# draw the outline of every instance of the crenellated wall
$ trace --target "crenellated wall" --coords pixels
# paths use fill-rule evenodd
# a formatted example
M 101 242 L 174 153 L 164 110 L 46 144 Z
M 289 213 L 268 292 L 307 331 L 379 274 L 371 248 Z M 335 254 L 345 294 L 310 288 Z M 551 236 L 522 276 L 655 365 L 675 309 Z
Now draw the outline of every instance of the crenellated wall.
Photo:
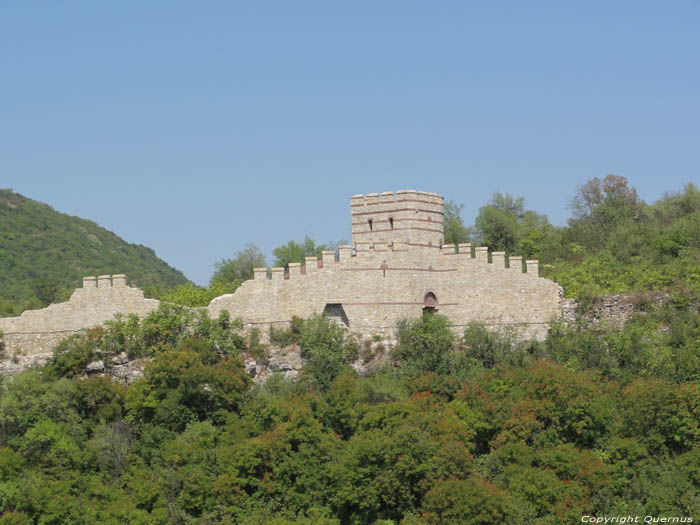
M 443 197 L 432 193 L 405 190 L 391 193 L 352 196 L 353 245 L 340 245 L 337 251 L 323 251 L 321 258 L 307 256 L 304 263 L 291 263 L 287 272 L 278 267 L 254 269 L 254 279 L 244 282 L 235 293 L 215 298 L 208 307 L 209 316 L 216 317 L 223 310 L 240 319 L 249 327 L 285 326 L 294 316 L 305 318 L 315 313 L 326 313 L 360 334 L 393 334 L 398 319 L 419 317 L 427 309 L 447 316 L 459 332 L 471 321 L 480 321 L 492 327 L 514 327 L 525 337 L 544 338 L 550 321 L 561 316 L 560 289 L 554 282 L 538 277 L 538 262 L 511 255 L 506 269 L 506 253 L 494 252 L 489 263 L 487 247 L 443 245 Z M 68 301 L 39 310 L 27 311 L 18 317 L 0 319 L 7 356 L 49 353 L 58 341 L 78 331 L 104 324 L 118 313 L 144 315 L 159 307 L 159 301 L 145 298 L 141 290 L 127 286 L 124 274 L 84 278 L 82 288 L 76 290 Z
M 458 330 L 472 321 L 481 321 L 493 327 L 511 326 L 519 330 L 523 336 L 544 338 L 549 321 L 559 316 L 559 287 L 551 281 L 537 276 L 537 261 L 528 261 L 528 272 L 524 274 L 520 260 L 512 258 L 513 268 L 505 268 L 502 261 L 489 262 L 485 259 L 471 258 L 471 250 L 465 249 L 457 254 L 454 246 L 445 246 L 431 256 L 400 249 L 371 248 L 348 256 L 349 250 L 341 248 L 339 259 L 320 261 L 308 257 L 305 265 L 293 264 L 286 275 L 281 268 L 273 268 L 269 279 L 266 269 L 257 269 L 254 280 L 245 282 L 235 293 L 216 298 L 209 304 L 209 315 L 215 318 L 221 310 L 227 310 L 235 317 L 241 317 L 248 326 L 285 325 L 293 316 L 306 317 L 338 305 L 342 306 L 350 330 L 365 334 L 392 332 L 400 318 L 420 316 L 427 305 L 426 297 L 432 294 L 436 300 L 435 311 L 447 316 Z
M 9 356 L 38 354 L 50 352 L 59 341 L 72 334 L 84 329 L 102 325 L 119 313 L 135 313 L 142 316 L 159 307 L 159 301 L 154 299 L 146 299 L 140 289 L 127 286 L 125 274 L 84 277 L 83 287 L 75 290 L 68 302 L 53 304 L 43 309 L 25 311 L 19 317 L 0 318 L 0 329 L 4 333 L 5 353 Z
M 458 331 L 472 321 L 481 321 L 493 327 L 509 326 L 519 330 L 523 337 L 544 338 L 550 320 L 560 317 L 559 287 L 551 281 L 538 277 L 538 261 L 522 261 L 522 257 L 512 256 L 506 269 L 506 253 L 494 252 L 490 263 L 486 246 L 473 249 L 470 244 L 441 246 L 443 198 L 436 194 L 412 191 L 359 195 L 351 197 L 351 212 L 353 220 L 353 246 L 339 246 L 337 259 L 334 252 L 324 252 L 321 260 L 308 256 L 304 264 L 291 264 L 287 273 L 281 268 L 272 268 L 269 273 L 266 268 L 255 269 L 253 280 L 245 282 L 235 293 L 214 299 L 209 306 L 209 314 L 214 317 L 223 309 L 242 319 L 249 326 L 285 325 L 294 316 L 304 317 L 323 312 L 343 312 L 343 321 L 353 331 L 361 333 L 392 333 L 399 319 L 420 316 L 427 306 L 448 317 Z

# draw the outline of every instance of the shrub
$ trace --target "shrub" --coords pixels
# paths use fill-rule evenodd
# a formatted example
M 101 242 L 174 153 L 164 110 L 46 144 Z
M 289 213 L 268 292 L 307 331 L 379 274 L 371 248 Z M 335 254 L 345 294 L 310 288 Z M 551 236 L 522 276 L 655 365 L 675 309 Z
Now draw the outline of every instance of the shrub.
M 348 338 L 346 330 L 331 320 L 321 315 L 315 315 L 304 322 L 302 330 L 299 336 L 299 345 L 302 357 L 306 359 L 302 374 L 303 379 L 313 388 L 326 392 L 334 378 L 339 375 L 343 368 L 358 357 L 358 345 L 353 339 Z
M 406 373 L 412 376 L 431 371 L 439 373 L 445 373 L 449 371 L 447 355 L 455 343 L 455 337 L 451 331 L 448 319 L 436 314 L 430 314 L 414 320 L 401 320 L 397 326 L 397 335 L 398 343 L 392 352 L 392 356 Z

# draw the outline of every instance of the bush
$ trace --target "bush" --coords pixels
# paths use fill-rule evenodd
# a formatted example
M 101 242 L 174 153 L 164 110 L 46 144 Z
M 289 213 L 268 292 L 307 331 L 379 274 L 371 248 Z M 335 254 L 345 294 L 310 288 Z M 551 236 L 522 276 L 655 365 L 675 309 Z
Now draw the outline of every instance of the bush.
M 327 391 L 334 378 L 339 375 L 345 366 L 357 358 L 359 351 L 357 343 L 347 336 L 347 331 L 333 321 L 321 315 L 315 315 L 304 322 L 298 340 L 302 357 L 307 359 L 302 372 L 302 379 L 313 388 L 322 391 Z
M 436 314 L 426 314 L 420 319 L 400 321 L 397 326 L 397 335 L 398 343 L 392 353 L 392 357 L 396 360 L 403 371 L 412 376 L 419 375 L 424 372 L 432 371 L 443 374 L 449 372 L 448 359 L 448 353 L 455 343 L 455 337 L 452 332 L 447 318 Z
M 499 364 L 511 364 L 510 360 L 515 357 L 518 352 L 514 334 L 507 331 L 501 331 L 497 332 L 489 331 L 483 323 L 471 322 L 465 330 L 463 340 L 468 350 L 469 355 L 480 362 L 486 368 L 492 368 Z
M 269 331 L 270 341 L 275 344 L 282 347 L 288 346 L 299 342 L 304 326 L 304 320 L 293 315 L 289 328 L 283 328 L 277 329 L 271 325 Z
M 243 281 L 238 279 L 230 282 L 213 282 L 209 287 L 200 287 L 190 283 L 183 284 L 161 295 L 161 301 L 168 302 L 184 306 L 193 307 L 203 307 L 208 305 L 213 299 L 222 295 L 235 293 Z

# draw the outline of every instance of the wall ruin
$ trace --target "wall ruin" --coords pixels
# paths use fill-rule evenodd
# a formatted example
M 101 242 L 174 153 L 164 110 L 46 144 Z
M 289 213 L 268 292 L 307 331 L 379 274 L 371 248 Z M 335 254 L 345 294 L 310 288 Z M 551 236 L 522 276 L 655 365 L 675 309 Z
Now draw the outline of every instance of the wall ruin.
M 158 308 L 160 301 L 153 299 L 146 299 L 140 289 L 127 286 L 125 274 L 84 277 L 83 287 L 75 290 L 67 302 L 54 304 L 39 310 L 27 310 L 17 317 L 0 319 L 0 329 L 4 334 L 5 353 L 9 356 L 50 353 L 58 342 L 67 337 L 82 330 L 102 325 L 119 313 L 134 313 L 142 316 Z

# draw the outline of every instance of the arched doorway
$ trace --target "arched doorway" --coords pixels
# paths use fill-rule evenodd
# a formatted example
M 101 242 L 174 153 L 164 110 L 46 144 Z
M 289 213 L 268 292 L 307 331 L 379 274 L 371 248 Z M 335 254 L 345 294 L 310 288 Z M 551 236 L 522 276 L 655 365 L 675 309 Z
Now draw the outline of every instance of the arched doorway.
M 433 292 L 429 292 L 425 294 L 423 302 L 423 314 L 431 314 L 436 312 L 439 304 L 436 296 Z

